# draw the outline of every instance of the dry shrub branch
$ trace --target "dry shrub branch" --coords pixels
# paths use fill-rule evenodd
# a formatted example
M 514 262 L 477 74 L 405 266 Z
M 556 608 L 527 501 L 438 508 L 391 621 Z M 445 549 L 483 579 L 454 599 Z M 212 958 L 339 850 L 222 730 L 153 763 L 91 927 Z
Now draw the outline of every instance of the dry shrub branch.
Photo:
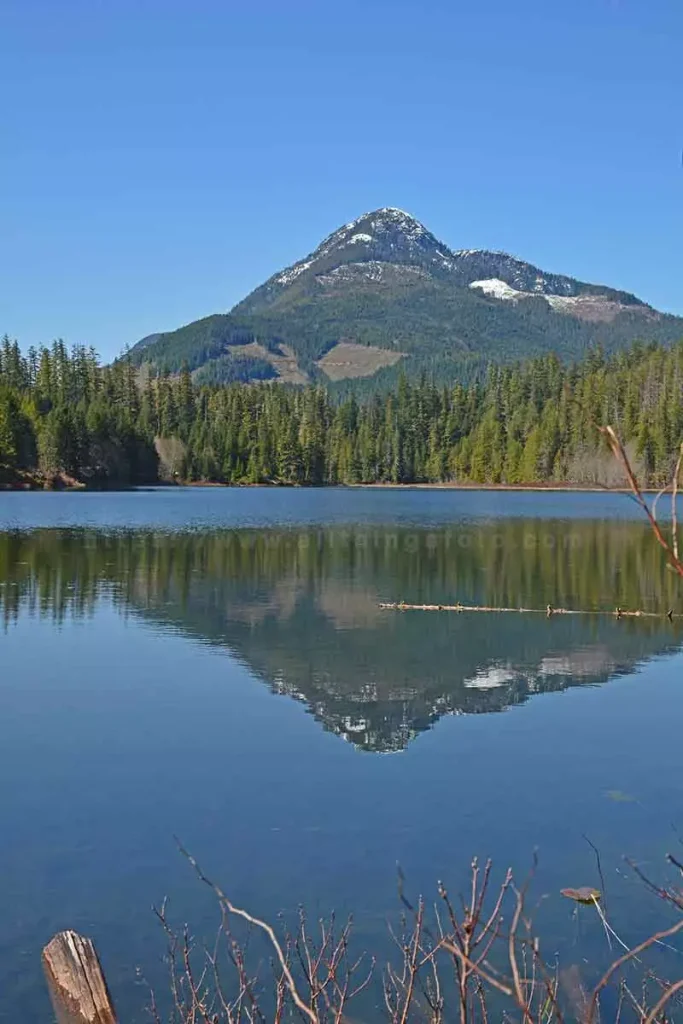
M 167 937 L 167 959 L 170 976 L 170 1008 L 163 1012 L 153 996 L 151 1007 L 156 1024 L 267 1024 L 299 1019 L 316 1024 L 385 1020 L 393 1024 L 448 1024 L 488 1024 L 493 1021 L 518 1021 L 522 1024 L 600 1024 L 633 1021 L 650 1024 L 674 1021 L 675 1009 L 683 1016 L 683 979 L 664 979 L 647 964 L 643 956 L 655 946 L 671 947 L 671 940 L 683 930 L 683 916 L 630 948 L 617 936 L 601 908 L 600 917 L 625 950 L 589 988 L 576 964 L 563 969 L 546 958 L 527 907 L 529 886 L 536 867 L 524 884 L 518 887 L 510 870 L 494 883 L 491 862 L 472 861 L 467 894 L 453 898 L 444 885 L 438 884 L 436 901 L 429 907 L 422 897 L 413 903 L 406 895 L 400 877 L 401 920 L 399 930 L 389 929 L 395 952 L 381 968 L 363 951 L 352 953 L 352 920 L 339 927 L 333 917 L 312 927 L 302 910 L 292 931 L 283 922 L 278 929 L 235 905 L 222 889 L 206 876 L 193 857 L 183 851 L 201 881 L 212 890 L 221 911 L 216 941 L 209 948 L 197 945 L 186 927 L 176 930 L 170 925 L 166 903 L 156 912 Z M 683 898 L 678 887 L 662 888 L 637 869 L 647 888 L 681 913 Z M 566 890 L 579 902 L 598 906 L 603 899 L 600 890 Z M 265 938 L 265 947 L 255 948 L 255 935 Z M 674 857 L 669 862 L 682 869 Z
M 651 506 L 647 502 L 622 442 L 612 426 L 600 428 L 616 460 L 623 468 L 634 499 L 643 511 L 647 518 L 657 541 L 664 551 L 669 565 L 679 576 L 683 577 L 683 563 L 680 558 L 679 551 L 677 510 L 677 499 L 680 488 L 681 472 L 683 465 L 683 442 L 681 445 L 670 482 L 658 492 Z M 657 508 L 659 500 L 670 491 L 671 495 L 671 516 L 670 541 L 666 537 L 664 531 L 657 518 Z

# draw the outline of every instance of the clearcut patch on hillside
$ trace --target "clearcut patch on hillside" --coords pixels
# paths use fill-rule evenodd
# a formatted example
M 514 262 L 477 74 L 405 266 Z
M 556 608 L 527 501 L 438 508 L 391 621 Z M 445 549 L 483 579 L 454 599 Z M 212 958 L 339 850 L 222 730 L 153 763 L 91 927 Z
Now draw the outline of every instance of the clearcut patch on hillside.
M 316 364 L 332 381 L 373 376 L 379 369 L 393 366 L 407 354 L 402 352 L 394 352 L 376 347 L 363 345 L 351 342 L 342 341 L 338 343 L 323 356 Z
M 281 343 L 279 347 L 282 354 L 276 354 L 257 342 L 252 342 L 247 344 L 237 345 L 231 345 L 229 351 L 236 356 L 250 356 L 263 359 L 271 364 L 278 374 L 278 379 L 284 383 L 301 385 L 309 383 L 309 378 L 300 368 L 293 350 L 288 346 Z

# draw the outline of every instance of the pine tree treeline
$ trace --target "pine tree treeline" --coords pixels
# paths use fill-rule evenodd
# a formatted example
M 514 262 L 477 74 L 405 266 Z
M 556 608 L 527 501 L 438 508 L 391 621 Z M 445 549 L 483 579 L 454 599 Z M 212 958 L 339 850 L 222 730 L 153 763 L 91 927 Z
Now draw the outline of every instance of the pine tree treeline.
M 61 342 L 23 356 L 16 344 L 5 338 L 0 348 L 0 474 L 37 470 L 47 479 L 61 474 L 95 484 L 146 483 L 157 479 L 158 452 L 167 477 L 196 482 L 309 484 L 459 482 L 502 484 L 567 483 L 582 484 L 617 483 L 617 472 L 598 428 L 611 422 L 626 442 L 645 482 L 656 486 L 670 476 L 673 456 L 683 438 L 683 342 L 671 349 L 642 344 L 608 359 L 596 350 L 578 365 L 564 366 L 554 355 L 509 367 L 491 366 L 484 381 L 442 388 L 425 379 L 415 385 L 402 378 L 393 394 L 377 394 L 361 404 L 354 395 L 337 402 L 321 387 L 297 389 L 273 384 L 195 385 L 188 370 L 175 376 L 164 375 L 141 384 L 138 370 L 125 360 L 101 368 L 93 351 L 77 347 L 69 353 Z
M 100 486 L 131 485 L 156 479 L 158 464 L 152 437 L 142 421 L 142 403 L 135 369 L 124 362 L 103 368 L 92 348 L 76 347 L 68 351 L 62 341 L 56 341 L 51 348 L 31 349 L 24 358 L 17 343 L 5 337 L 0 345 L 0 481 L 15 478 L 17 473 L 39 474 L 45 482 L 80 482 Z

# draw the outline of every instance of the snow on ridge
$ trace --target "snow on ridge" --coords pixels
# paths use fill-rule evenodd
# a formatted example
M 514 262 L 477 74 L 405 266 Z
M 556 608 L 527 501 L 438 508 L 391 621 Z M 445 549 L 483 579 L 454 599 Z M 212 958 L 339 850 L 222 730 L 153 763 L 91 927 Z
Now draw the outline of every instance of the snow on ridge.
M 364 213 L 359 217 L 348 223 L 338 232 L 339 234 L 345 231 L 351 231 L 357 227 L 362 221 L 390 220 L 400 222 L 403 227 L 409 225 L 411 230 L 417 233 L 422 234 L 427 233 L 425 227 L 411 214 L 401 209 L 394 207 L 384 207 L 376 210 L 368 211 Z
M 502 300 L 515 301 L 527 294 L 512 287 L 500 279 L 495 278 L 491 279 L 478 281 L 473 282 L 469 285 L 470 289 L 477 289 L 481 291 L 486 295 Z
M 569 310 L 586 302 L 587 296 L 559 296 L 552 294 L 545 294 L 542 289 L 546 283 L 545 278 L 537 277 L 533 292 L 514 288 L 504 281 L 497 278 L 475 281 L 469 284 L 470 289 L 477 289 L 486 295 L 502 300 L 512 301 L 537 296 L 544 298 L 552 307 L 564 310 Z M 606 301 L 600 297 L 600 301 Z
M 456 250 L 452 253 L 455 257 L 466 258 L 483 255 L 490 256 L 490 255 L 502 257 L 515 262 L 521 263 L 523 261 L 507 252 L 500 250 L 480 249 L 466 249 Z
M 316 275 L 316 280 L 319 284 L 324 285 L 357 279 L 359 275 L 371 281 L 381 281 L 387 271 L 400 279 L 406 279 L 418 277 L 422 278 L 428 276 L 427 272 L 422 268 L 408 264 L 395 264 L 374 260 L 345 263 L 335 267 L 326 273 Z
M 439 258 L 441 261 L 442 265 L 450 270 L 452 270 L 454 266 L 453 260 L 438 249 L 435 250 L 436 255 L 432 257 L 432 261 L 436 263 Z
M 310 261 L 303 261 L 286 270 L 276 278 L 276 283 L 282 285 L 286 285 L 294 281 L 297 277 L 311 266 L 313 261 L 309 260 Z
M 366 213 L 363 217 L 369 217 L 379 215 L 388 216 L 394 219 L 413 221 L 417 226 L 422 227 L 419 221 L 417 221 L 415 217 L 406 211 L 395 207 L 384 207 L 377 210 Z
M 404 234 L 409 244 L 415 244 L 428 234 L 427 229 L 410 214 L 395 207 L 385 207 L 367 213 L 341 227 L 325 238 L 312 254 L 281 273 L 275 280 L 275 284 L 283 286 L 288 285 L 313 265 L 316 260 L 323 258 L 335 249 L 358 243 L 369 244 L 375 240 L 374 236 L 365 231 L 356 231 L 359 225 L 369 222 L 373 230 L 381 233 L 386 230 L 389 223 L 398 227 Z M 449 262 L 443 255 L 439 253 L 445 264 Z
M 533 291 L 517 290 L 498 278 L 472 282 L 469 287 L 480 291 L 487 296 L 500 300 L 516 302 L 522 299 L 543 298 L 550 308 L 557 312 L 577 317 L 586 321 L 599 322 L 610 322 L 624 309 L 623 305 L 603 295 L 589 295 L 583 294 L 575 296 L 560 295 L 544 293 L 542 289 L 546 279 L 538 277 Z
M 566 310 L 570 311 L 578 305 L 585 305 L 586 301 L 594 303 L 596 297 L 584 296 L 571 296 L 545 295 L 544 297 L 551 306 L 562 311 Z M 606 301 L 600 297 L 597 297 L 599 301 L 604 302 Z
M 513 284 L 508 284 L 497 277 L 473 282 L 470 286 L 496 298 L 512 301 L 532 293 L 524 290 L 525 284 L 521 270 L 527 267 L 522 261 L 506 252 L 482 249 L 463 249 L 454 251 L 441 243 L 413 216 L 400 208 L 388 206 L 368 212 L 339 228 L 322 241 L 313 253 L 281 273 L 275 280 L 276 284 L 283 286 L 290 284 L 318 261 L 343 248 L 357 244 L 385 243 L 390 241 L 393 249 L 392 232 L 399 231 L 407 255 L 431 258 L 431 262 L 445 270 L 455 270 L 459 261 L 475 260 L 481 257 L 495 257 L 503 261 L 501 269 Z M 543 295 L 548 287 L 548 283 L 539 271 L 532 292 Z M 566 293 L 571 289 L 567 282 Z

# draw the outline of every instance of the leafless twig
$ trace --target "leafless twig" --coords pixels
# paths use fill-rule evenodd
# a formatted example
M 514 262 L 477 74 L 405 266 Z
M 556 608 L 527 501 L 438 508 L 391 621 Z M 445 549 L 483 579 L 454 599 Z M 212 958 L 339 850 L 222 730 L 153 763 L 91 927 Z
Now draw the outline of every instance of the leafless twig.
M 494 888 L 490 860 L 482 868 L 476 859 L 471 862 L 467 896 L 453 899 L 440 882 L 438 903 L 430 909 L 422 897 L 412 902 L 405 893 L 403 875 L 399 875 L 399 893 L 403 909 L 401 931 L 390 930 L 398 952 L 386 965 L 383 974 L 384 1002 L 390 1024 L 441 1024 L 458 1019 L 460 1024 L 488 1024 L 489 1020 L 516 1021 L 520 1024 L 564 1024 L 565 1020 L 579 1020 L 584 1024 L 601 1024 L 601 998 L 608 987 L 617 1001 L 611 1024 L 620 1024 L 623 1015 L 634 1012 L 639 1024 L 662 1024 L 670 1019 L 668 1006 L 683 989 L 683 980 L 664 981 L 647 966 L 642 955 L 656 944 L 677 952 L 666 940 L 683 930 L 683 918 L 631 948 L 611 928 L 595 896 L 592 903 L 604 924 L 623 946 L 625 952 L 608 967 L 589 996 L 576 967 L 562 971 L 545 961 L 524 904 L 536 866 L 523 886 L 516 887 L 510 870 Z M 204 950 L 202 961 L 186 926 L 177 933 L 169 925 L 165 902 L 156 913 L 167 935 L 173 1024 L 284 1024 L 293 1014 L 312 1024 L 345 1024 L 348 1004 L 371 985 L 375 963 L 351 954 L 352 921 L 338 928 L 333 917 L 311 928 L 302 909 L 292 932 L 283 927 L 281 938 L 270 925 L 237 906 L 200 870 L 195 859 L 180 847 L 200 879 L 216 894 L 221 912 L 221 922 L 214 946 Z M 233 917 L 265 934 L 274 953 L 272 985 L 265 989 L 247 966 L 247 947 L 230 931 Z M 662 889 L 638 871 L 650 890 L 680 910 L 676 889 Z M 638 970 L 643 992 L 621 973 Z M 155 1024 L 161 1024 L 162 1016 L 153 997 L 151 1010 Z M 228 980 L 222 977 L 221 960 L 232 970 Z M 671 856 L 670 863 L 683 872 L 683 864 Z
M 600 428 L 616 458 L 624 469 L 633 497 L 646 515 L 657 541 L 663 549 L 669 563 L 674 571 L 683 578 L 683 562 L 679 559 L 678 552 L 677 521 L 676 504 L 681 468 L 683 464 L 683 443 L 676 465 L 673 481 L 664 488 L 656 498 L 652 510 L 647 503 L 623 445 L 614 429 L 610 425 Z M 660 496 L 670 489 L 672 490 L 673 513 L 672 520 L 672 538 L 671 543 L 666 539 L 657 519 L 656 512 L 656 505 Z

